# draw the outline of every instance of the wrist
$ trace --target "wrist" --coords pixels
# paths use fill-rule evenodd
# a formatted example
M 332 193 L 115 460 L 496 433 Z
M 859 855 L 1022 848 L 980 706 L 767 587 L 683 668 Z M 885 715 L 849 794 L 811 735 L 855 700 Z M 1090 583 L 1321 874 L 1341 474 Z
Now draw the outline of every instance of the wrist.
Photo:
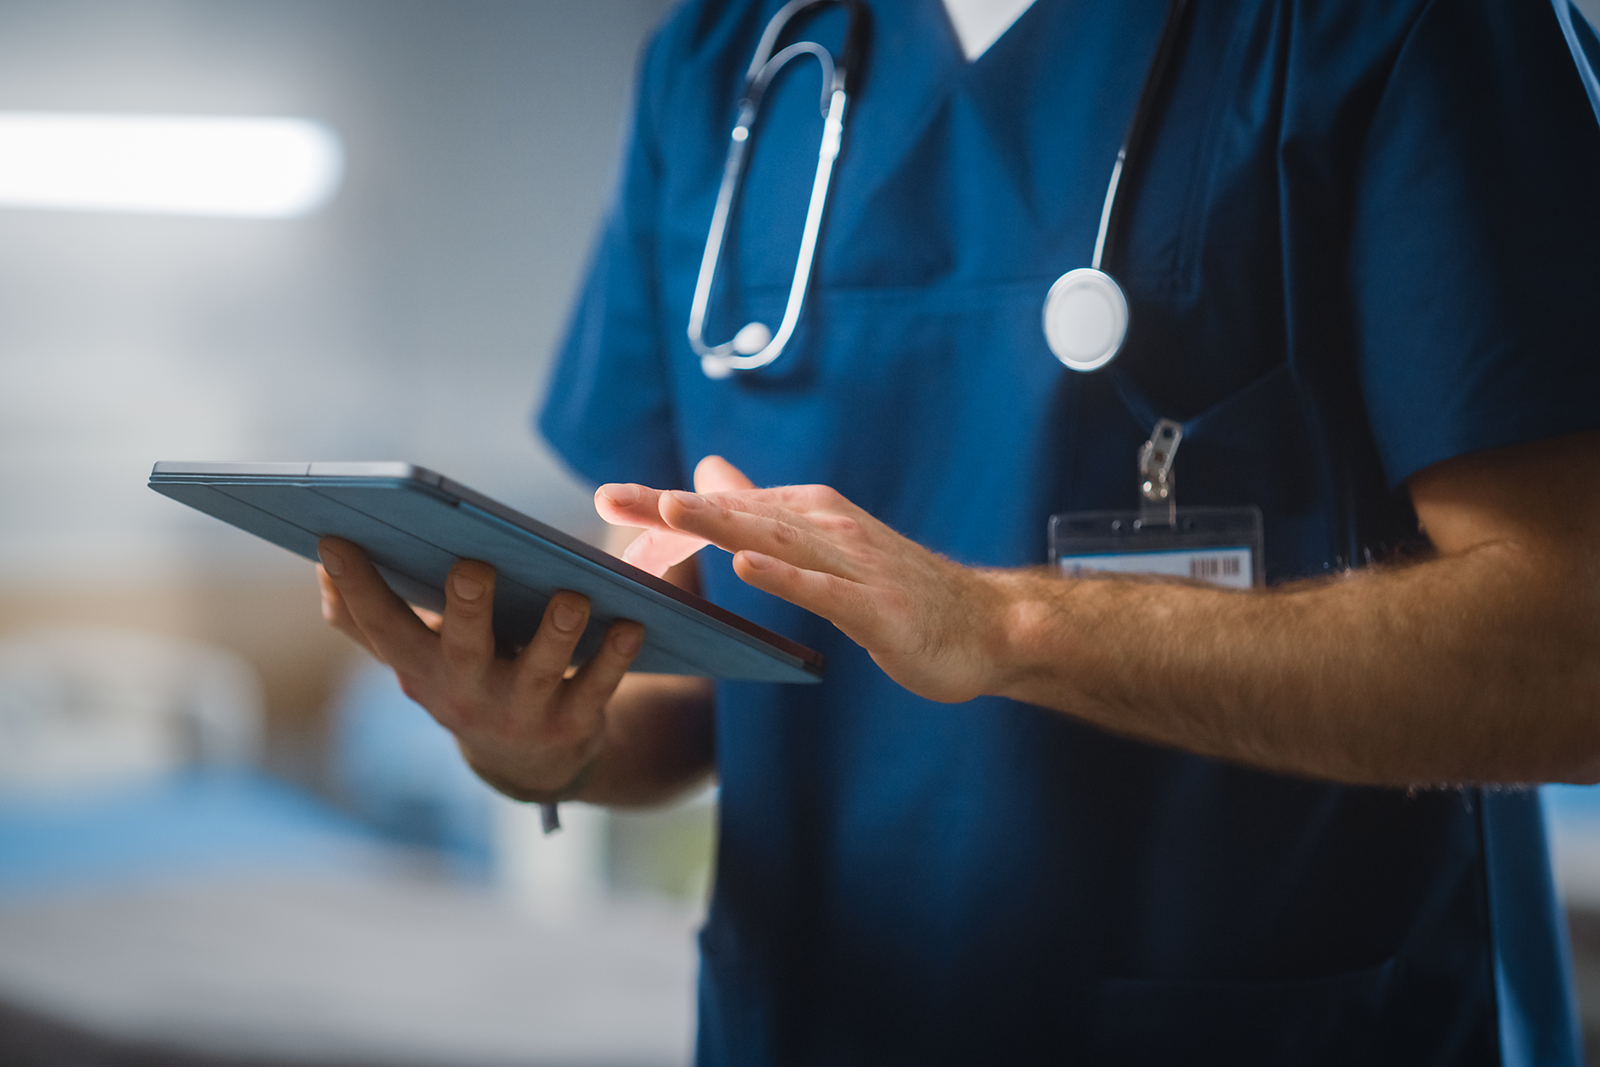
M 1036 602 L 1022 579 L 1026 572 L 998 569 L 985 569 L 974 572 L 984 587 L 979 601 L 983 606 L 977 620 L 976 653 L 981 665 L 981 690 L 985 695 L 1010 696 L 1025 668 L 1024 651 L 1026 644 L 1024 630 L 1034 625 L 1031 621 Z
M 1037 568 L 1023 570 L 995 570 L 985 572 L 994 591 L 994 608 L 989 613 L 983 644 L 990 677 L 985 690 L 994 695 L 1037 704 L 1040 675 L 1044 673 L 1060 681 L 1063 663 L 1076 658 L 1070 646 L 1073 624 L 1071 608 L 1076 584 L 1064 580 L 1053 571 Z
M 548 805 L 579 799 L 592 778 L 602 751 L 597 746 L 595 751 L 585 760 L 565 783 L 553 788 L 541 789 L 528 787 L 501 775 L 488 771 L 468 757 L 468 766 L 489 786 L 508 798 L 521 803 Z

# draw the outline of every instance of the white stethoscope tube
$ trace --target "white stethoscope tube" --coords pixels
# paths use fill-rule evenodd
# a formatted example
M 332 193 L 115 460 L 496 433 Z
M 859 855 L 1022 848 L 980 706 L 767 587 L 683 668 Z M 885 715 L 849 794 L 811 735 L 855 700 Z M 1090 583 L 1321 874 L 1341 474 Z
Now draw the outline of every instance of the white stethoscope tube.
M 691 305 L 687 336 L 707 378 L 717 379 L 766 366 L 778 358 L 794 333 L 804 304 L 832 176 L 841 146 L 847 99 L 844 70 L 827 49 L 813 42 L 797 42 L 768 57 L 780 33 L 794 15 L 825 0 L 791 0 L 769 21 L 751 65 L 737 123 L 731 133 L 729 151 Z M 795 57 L 813 54 L 823 69 L 822 111 L 825 117 L 815 176 L 785 311 L 776 334 L 758 320 L 744 325 L 729 342 L 711 346 L 704 340 L 704 323 L 734 201 L 738 195 L 744 166 L 764 92 L 782 67 Z
M 843 77 L 859 48 L 859 39 L 848 42 L 839 68 L 828 50 L 812 42 L 796 43 L 766 58 L 791 16 L 827 0 L 791 0 L 768 23 L 747 75 L 747 91 L 735 126 L 691 306 L 687 336 L 707 378 L 717 379 L 766 366 L 778 358 L 793 335 L 804 303 L 832 174 L 840 150 L 847 99 Z M 730 341 L 711 347 L 703 339 L 704 321 L 753 129 L 765 88 L 785 63 L 801 54 L 813 54 L 823 66 L 825 125 L 800 248 L 782 321 L 775 336 L 765 324 L 752 321 L 739 330 Z M 1050 351 L 1069 369 L 1086 373 L 1103 367 L 1118 355 L 1128 335 L 1129 305 L 1122 288 L 1101 267 L 1114 214 L 1119 183 L 1131 148 L 1139 139 L 1155 89 L 1168 62 L 1187 0 L 1169 0 L 1167 15 L 1128 134 L 1115 159 L 1102 208 L 1091 266 L 1067 271 L 1050 286 L 1042 311 L 1043 332 Z M 853 10 L 851 34 L 854 38 L 856 0 L 841 0 Z
M 1101 266 L 1113 221 L 1119 184 L 1129 153 L 1136 151 L 1153 106 L 1155 93 L 1170 62 L 1187 0 L 1169 0 L 1166 16 L 1126 137 L 1115 159 L 1102 208 L 1091 267 L 1074 269 L 1060 276 L 1048 291 L 1042 312 L 1044 337 L 1052 353 L 1069 369 L 1081 372 L 1095 371 L 1112 361 L 1120 352 L 1128 334 L 1129 306 L 1123 290 Z
M 687 335 L 708 379 L 727 378 L 732 372 L 762 368 L 778 358 L 797 326 L 804 302 L 834 166 L 840 150 L 847 97 L 842 89 L 831 92 L 805 224 L 784 315 L 775 335 L 765 324 L 754 321 L 741 328 L 729 342 L 710 347 L 703 341 L 703 325 L 734 195 L 737 188 L 755 108 L 746 106 L 735 131 L 696 285 Z M 831 81 L 831 63 L 822 51 L 827 81 Z M 803 51 L 821 50 L 816 46 L 798 45 L 790 47 Z M 791 49 L 786 49 L 771 61 L 776 65 Z

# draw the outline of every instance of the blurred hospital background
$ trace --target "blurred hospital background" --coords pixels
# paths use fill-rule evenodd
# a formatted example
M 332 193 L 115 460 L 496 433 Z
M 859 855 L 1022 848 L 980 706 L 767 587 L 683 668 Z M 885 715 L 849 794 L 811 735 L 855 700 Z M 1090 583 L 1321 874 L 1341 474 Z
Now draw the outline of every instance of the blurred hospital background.
M 609 188 L 640 42 L 669 5 L 658 0 L 0 0 L 0 1062 L 9 1065 L 659 1065 L 687 1063 L 693 1041 L 694 930 L 704 907 L 714 823 L 712 795 L 650 814 L 609 814 L 569 805 L 564 833 L 543 839 L 534 812 L 496 799 L 464 770 L 448 737 L 322 624 L 309 565 L 147 490 L 144 480 L 155 460 L 402 459 L 434 468 L 585 538 L 599 535 L 586 488 L 564 474 L 528 425 Z M 1549 790 L 1557 882 L 1568 903 L 1586 1027 L 1600 1036 L 1600 801 L 1590 789 Z M 141 150 L 193 153 L 183 183 L 162 185 L 140 167 Z
M 157 459 L 402 459 L 432 467 L 584 538 L 598 535 L 587 489 L 561 471 L 528 426 L 611 183 L 640 43 L 667 8 L 666 0 L 0 0 L 0 1062 L 10 1067 L 133 1064 L 672 1065 L 689 1061 L 693 1032 L 694 932 L 704 905 L 715 807 L 705 796 L 660 813 L 614 816 L 569 805 L 563 834 L 542 838 L 536 812 L 496 799 L 464 769 L 449 738 L 320 621 L 311 566 L 147 490 L 144 479 Z M 185 160 L 179 174 L 151 175 L 145 158 Z

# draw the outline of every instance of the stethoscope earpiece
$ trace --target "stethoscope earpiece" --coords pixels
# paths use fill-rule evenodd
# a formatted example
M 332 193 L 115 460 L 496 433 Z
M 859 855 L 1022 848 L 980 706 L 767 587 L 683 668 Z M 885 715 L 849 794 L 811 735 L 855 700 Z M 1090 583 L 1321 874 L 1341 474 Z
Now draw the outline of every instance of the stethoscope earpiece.
M 772 332 L 764 323 L 752 322 L 739 330 L 726 347 L 731 349 L 734 355 L 723 352 L 709 351 L 701 356 L 702 370 L 706 377 L 713 380 L 729 378 L 735 369 L 750 369 L 742 366 L 742 362 L 758 356 L 772 343 Z
M 762 322 L 751 322 L 737 332 L 731 342 L 734 351 L 742 356 L 752 356 L 763 351 L 771 342 L 773 338 L 771 330 Z
M 1067 368 L 1081 372 L 1093 371 L 1109 363 L 1118 353 L 1126 337 L 1129 320 L 1128 303 L 1120 287 L 1109 275 L 1098 269 L 1087 267 L 1072 270 L 1061 276 L 1049 290 L 1043 311 L 1043 328 L 1048 347 Z

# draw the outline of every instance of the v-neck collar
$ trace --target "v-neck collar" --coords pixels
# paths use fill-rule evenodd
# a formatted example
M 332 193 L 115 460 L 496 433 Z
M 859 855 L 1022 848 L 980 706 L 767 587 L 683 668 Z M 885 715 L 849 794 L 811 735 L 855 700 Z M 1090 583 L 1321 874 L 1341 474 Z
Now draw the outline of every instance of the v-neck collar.
M 944 9 L 967 63 L 975 62 L 1020 19 L 1036 0 L 943 0 Z
M 835 240 L 851 241 L 853 231 L 882 224 L 880 194 L 905 179 L 907 160 L 926 150 L 943 159 L 942 138 L 964 137 L 966 163 L 944 160 L 925 177 L 956 182 L 926 194 L 941 197 L 945 214 L 956 211 L 959 199 L 981 186 L 995 216 L 1025 215 L 1039 232 L 1063 233 L 1088 261 L 1104 188 L 1159 31 L 1166 0 L 1126 0 L 1102 8 L 1091 1 L 1035 4 L 1026 11 L 1027 34 L 1004 33 L 982 63 L 965 62 L 942 6 L 919 0 L 871 0 L 876 25 L 860 96 L 849 121 L 829 226 Z M 1094 60 L 1062 64 L 1062 41 L 1072 40 L 1068 59 L 1085 49 Z M 1018 97 L 1017 84 L 1035 87 Z M 914 179 L 893 198 L 919 185 Z

